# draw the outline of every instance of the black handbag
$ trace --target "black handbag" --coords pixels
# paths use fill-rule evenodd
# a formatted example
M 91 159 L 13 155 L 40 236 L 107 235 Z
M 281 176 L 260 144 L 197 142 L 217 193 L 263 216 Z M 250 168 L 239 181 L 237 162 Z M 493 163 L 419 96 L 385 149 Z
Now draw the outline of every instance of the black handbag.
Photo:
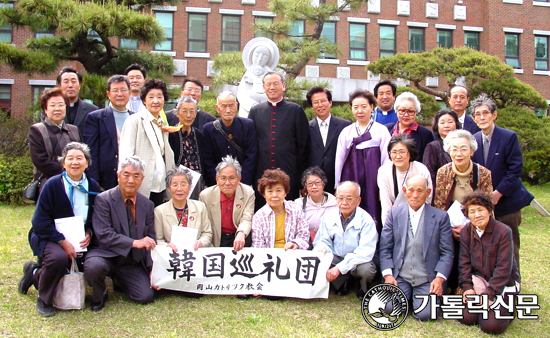
M 42 179 L 43 177 L 43 173 L 38 179 L 34 180 L 29 184 L 25 187 L 22 193 L 22 198 L 24 202 L 29 203 L 36 203 L 38 197 Z

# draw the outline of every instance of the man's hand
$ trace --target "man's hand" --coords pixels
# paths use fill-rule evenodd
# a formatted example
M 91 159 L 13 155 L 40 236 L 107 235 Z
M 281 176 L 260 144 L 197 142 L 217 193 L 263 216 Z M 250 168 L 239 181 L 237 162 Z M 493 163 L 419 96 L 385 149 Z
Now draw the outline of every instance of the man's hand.
M 234 242 L 233 250 L 237 252 L 243 248 L 244 248 L 245 244 L 246 235 L 241 231 L 236 234 L 236 236 Z
M 168 243 L 167 246 L 171 248 L 172 248 L 173 252 L 177 253 L 177 251 L 178 251 L 176 246 L 174 246 L 176 245 L 172 243 Z
M 294 243 L 290 242 L 289 242 L 285 244 L 284 249 L 286 252 L 289 249 L 293 250 L 298 249 L 298 245 Z
M 90 231 L 86 231 L 85 236 L 85 237 L 79 244 L 82 249 L 87 248 L 89 245 L 91 241 L 91 235 Z
M 67 255 L 69 259 L 76 258 L 76 253 L 74 249 L 73 245 L 66 240 L 65 239 L 60 242 L 59 243 L 59 244 L 65 252 Z
M 133 248 L 139 248 L 137 249 L 145 248 L 148 250 L 154 249 L 156 246 L 156 241 L 151 238 L 147 236 L 139 240 L 134 240 L 133 244 L 132 245 Z
M 467 300 L 466 296 L 469 295 L 474 295 L 476 294 L 474 290 L 472 289 L 468 289 L 470 290 L 465 290 L 463 293 L 463 302 L 466 303 L 466 298 Z
M 458 241 L 460 240 L 460 233 L 463 228 L 466 225 L 456 225 L 452 227 L 452 234 L 454 239 Z
M 391 284 L 397 286 L 398 286 L 398 284 L 395 278 L 391 275 L 386 275 L 385 277 L 384 275 L 384 280 L 386 284 Z
M 430 288 L 429 293 L 432 293 L 438 295 L 436 296 L 441 296 L 443 292 L 443 287 L 444 279 L 441 277 L 436 277 L 432 282 L 430 285 Z
M 327 281 L 330 282 L 334 281 L 341 273 L 339 269 L 335 266 L 327 271 L 326 276 Z
M 500 199 L 503 195 L 498 190 L 494 190 L 492 194 L 492 203 L 495 205 L 497 205 Z

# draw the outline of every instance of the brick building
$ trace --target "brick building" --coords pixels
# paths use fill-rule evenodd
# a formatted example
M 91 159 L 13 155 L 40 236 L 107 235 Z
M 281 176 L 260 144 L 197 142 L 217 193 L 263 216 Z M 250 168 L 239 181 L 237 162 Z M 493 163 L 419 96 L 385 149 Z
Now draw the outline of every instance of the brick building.
M 310 61 L 300 75 L 313 79 L 318 78 L 330 81 L 335 101 L 347 101 L 347 93 L 358 87 L 372 90 L 378 79 L 365 71 L 365 65 L 382 56 L 405 52 L 418 52 L 440 47 L 457 47 L 466 45 L 498 57 L 515 68 L 516 76 L 522 81 L 530 84 L 550 102 L 549 52 L 550 34 L 550 0 L 434 0 L 412 1 L 390 0 L 371 0 L 368 7 L 364 6 L 358 11 L 346 11 L 326 23 L 322 35 L 339 44 L 339 53 Z M 268 0 L 183 0 L 179 6 L 155 6 L 152 11 L 165 30 L 167 41 L 153 48 L 138 45 L 136 41 L 121 39 L 113 42 L 128 48 L 145 49 L 172 55 L 177 69 L 173 78 L 173 84 L 180 84 L 184 76 L 192 76 L 200 79 L 207 85 L 211 83 L 211 67 L 213 57 L 222 51 L 242 50 L 249 40 L 263 34 L 254 32 L 254 22 L 269 22 L 278 18 L 268 8 Z M 0 107 L 11 109 L 15 114 L 26 110 L 30 103 L 42 90 L 55 84 L 55 73 L 47 76 L 12 73 L 6 65 L 0 67 Z M 0 40 L 20 45 L 32 34 L 28 30 L 0 26 Z M 312 31 L 303 21 L 297 21 L 292 29 L 296 32 Z M 428 79 L 427 84 L 435 88 L 439 86 L 439 79 Z

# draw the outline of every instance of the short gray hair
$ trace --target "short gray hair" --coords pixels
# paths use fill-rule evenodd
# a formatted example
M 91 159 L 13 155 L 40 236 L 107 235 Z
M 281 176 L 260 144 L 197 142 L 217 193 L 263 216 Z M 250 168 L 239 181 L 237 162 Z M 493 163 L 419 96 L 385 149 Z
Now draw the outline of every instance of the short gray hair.
M 344 184 L 349 184 L 353 185 L 356 189 L 356 197 L 360 197 L 361 193 L 361 189 L 360 185 L 356 182 L 352 181 L 343 181 L 345 182 L 340 182 L 336 190 L 336 194 L 338 194 L 338 192 L 341 186 L 346 185 Z
M 176 102 L 174 110 L 174 113 L 177 115 L 181 106 L 184 102 L 190 102 L 194 104 L 195 105 L 195 109 L 198 110 L 198 105 L 196 100 L 189 96 L 182 96 L 177 99 Z
M 496 111 L 496 105 L 492 99 L 485 93 L 482 93 L 482 94 L 472 101 L 470 103 L 470 107 L 471 115 L 473 116 L 475 112 L 476 108 L 485 105 L 489 108 L 490 112 L 493 113 Z
M 167 171 L 165 179 L 166 185 L 166 186 L 170 186 L 171 184 L 171 180 L 176 176 L 183 176 L 187 179 L 187 183 L 191 186 L 193 177 L 191 171 L 188 169 L 181 166 L 175 166 L 171 169 Z
M 411 179 L 416 178 L 421 178 L 425 183 L 426 190 L 430 188 L 429 185 L 428 179 L 421 174 L 414 174 L 408 178 L 406 182 L 407 187 L 408 189 L 409 182 Z
M 219 162 L 215 169 L 216 173 L 216 176 L 219 176 L 221 170 L 222 170 L 228 167 L 233 167 L 236 171 L 238 176 L 241 176 L 242 171 L 242 167 L 236 158 L 231 157 L 233 156 L 228 155 L 228 156 L 223 157 L 220 163 Z
M 69 142 L 64 148 L 61 155 L 58 159 L 59 162 L 62 166 L 64 162 L 69 151 L 75 149 L 82 151 L 89 167 L 92 163 L 92 159 L 90 154 L 90 150 L 87 144 L 79 142 Z
M 281 80 L 281 83 L 286 83 L 284 76 L 280 73 L 275 71 L 270 71 L 266 73 L 262 79 L 262 83 L 265 83 L 265 77 L 275 74 L 279 76 Z
M 120 173 L 125 167 L 130 166 L 135 169 L 140 169 L 143 175 L 144 175 L 145 167 L 145 163 L 137 156 L 133 155 L 128 157 L 119 163 L 117 173 Z
M 397 97 L 394 104 L 394 109 L 397 111 L 402 103 L 406 100 L 411 102 L 414 104 L 415 108 L 416 114 L 420 113 L 421 109 L 421 105 L 416 95 L 415 95 L 411 92 L 404 92 L 397 96 Z
M 461 129 L 457 129 L 453 131 L 452 131 L 447 135 L 443 141 L 443 145 L 444 149 L 445 152 L 449 153 L 451 144 L 452 141 L 459 138 L 463 138 L 469 141 L 470 148 L 473 154 L 478 148 L 478 145 L 476 140 L 475 139 L 475 138 L 469 131 Z
M 225 90 L 218 94 L 217 99 L 216 97 L 216 102 L 218 105 L 220 97 L 227 96 L 232 96 L 235 100 L 235 102 L 237 102 L 237 98 L 236 98 L 235 94 L 234 94 L 230 91 L 229 90 Z
M 110 88 L 111 84 L 116 83 L 124 82 L 127 84 L 127 88 L 130 89 L 130 82 L 127 76 L 123 75 L 113 75 L 108 79 L 107 86 L 108 91 L 110 91 Z

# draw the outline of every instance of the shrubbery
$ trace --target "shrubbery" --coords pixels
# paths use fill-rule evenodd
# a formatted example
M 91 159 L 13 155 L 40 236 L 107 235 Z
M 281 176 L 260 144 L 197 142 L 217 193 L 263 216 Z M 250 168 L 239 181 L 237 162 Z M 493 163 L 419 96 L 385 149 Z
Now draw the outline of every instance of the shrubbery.
M 24 188 L 32 181 L 33 173 L 33 165 L 28 152 L 25 156 L 7 157 L 0 154 L 0 203 L 13 203 L 18 204 L 22 203 L 21 194 Z

